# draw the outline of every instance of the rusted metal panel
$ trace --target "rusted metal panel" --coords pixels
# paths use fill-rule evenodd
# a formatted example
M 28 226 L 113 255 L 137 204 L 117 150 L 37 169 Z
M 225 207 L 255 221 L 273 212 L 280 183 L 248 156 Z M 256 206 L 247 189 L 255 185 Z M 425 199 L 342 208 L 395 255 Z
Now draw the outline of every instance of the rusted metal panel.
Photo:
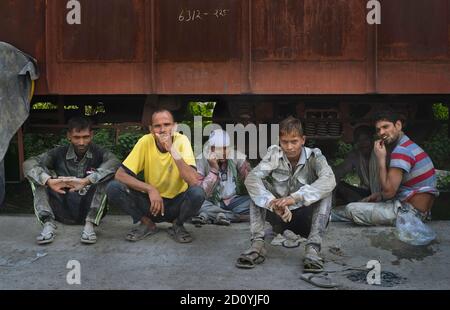
M 156 0 L 156 39 L 157 61 L 184 62 L 221 62 L 240 58 L 240 44 L 241 0 L 217 0 L 213 1 L 197 0 L 182 0 L 176 1 Z
M 36 0 L 32 1 L 26 0 L 4 0 L 0 2 L 0 41 L 8 42 L 28 54 L 37 59 L 42 78 L 37 82 L 36 93 L 41 94 L 47 91 L 45 76 L 45 0 Z
M 357 0 L 281 0 L 277 1 L 269 0 L 253 0 L 252 5 L 252 27 L 253 59 L 257 61 L 265 60 L 270 61 L 278 60 L 283 61 L 292 60 L 364 60 L 366 56 L 366 39 L 365 5 L 363 1 Z
M 378 52 L 379 56 L 377 85 L 379 93 L 411 94 L 419 94 L 423 93 L 434 94 L 450 93 L 450 0 L 430 0 L 426 1 L 416 0 L 403 0 L 389 1 L 383 0 L 382 5 L 382 21 L 379 31 Z
M 257 94 L 362 94 L 367 93 L 367 81 L 366 64 L 357 62 L 288 62 L 284 63 L 276 62 L 259 62 L 253 64 L 252 91 Z
M 167 1 L 163 0 L 155 0 L 155 17 L 156 23 L 155 44 L 156 54 L 155 61 L 156 73 L 155 71 L 156 91 L 161 94 L 238 94 L 242 92 L 241 83 L 241 59 L 242 44 L 241 29 L 242 7 L 247 1 L 233 0 L 218 0 L 214 1 L 194 0 Z
M 80 0 L 82 11 L 82 25 L 70 25 L 66 23 L 67 1 L 57 0 L 0 0 L 0 40 L 9 42 L 38 59 L 42 75 L 37 84 L 37 94 L 248 94 L 346 94 L 383 93 L 450 93 L 450 0 L 382 0 L 382 25 L 375 27 L 366 24 L 366 1 L 360 0 L 122 0 Z
M 146 5 L 149 1 L 143 0 L 111 0 L 107 2 L 100 0 L 81 0 L 81 24 L 69 25 L 66 21 L 67 10 L 65 1 L 53 0 L 47 0 L 47 56 L 48 78 L 50 85 L 50 92 L 57 94 L 141 94 L 150 93 L 151 85 L 146 57 L 148 50 L 145 43 L 148 32 L 146 24 L 150 22 Z
M 379 93 L 392 94 L 446 94 L 450 93 L 450 62 L 442 63 L 418 62 L 380 62 L 378 66 L 378 87 Z
M 413 60 L 450 60 L 449 15 L 449 0 L 429 0 L 425 1 L 421 0 L 386 0 L 382 2 L 382 22 L 379 28 L 379 50 L 380 60 L 392 60 L 396 61 Z
M 81 5 L 81 13 L 82 19 L 80 25 L 69 25 L 66 21 L 66 1 L 59 1 L 55 2 L 57 11 L 61 12 L 58 17 L 60 23 L 59 42 L 63 43 L 58 50 L 58 62 L 142 62 L 144 59 L 144 21 L 144 1 L 140 0 L 79 0 Z
M 252 39 L 251 88 L 253 93 L 292 94 L 304 93 L 309 94 L 330 94 L 365 93 L 373 91 L 368 66 L 368 33 L 368 27 L 366 21 L 365 4 L 358 0 L 282 0 L 278 1 L 262 0 L 252 0 Z
M 230 62 L 213 62 L 197 63 L 165 62 L 157 64 L 157 76 L 156 80 L 157 86 L 157 92 L 160 94 L 238 94 L 242 93 L 241 86 L 241 81 L 240 62 L 236 61 Z

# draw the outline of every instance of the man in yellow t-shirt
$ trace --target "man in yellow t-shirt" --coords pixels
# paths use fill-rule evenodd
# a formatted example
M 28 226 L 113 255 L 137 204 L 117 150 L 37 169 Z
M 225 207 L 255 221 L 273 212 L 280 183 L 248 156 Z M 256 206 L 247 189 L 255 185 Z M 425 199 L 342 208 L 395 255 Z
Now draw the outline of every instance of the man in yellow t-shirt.
M 183 243 L 192 242 L 192 237 L 185 229 L 183 224 L 194 215 L 197 214 L 205 198 L 204 190 L 197 185 L 200 177 L 195 169 L 195 159 L 190 142 L 186 136 L 176 132 L 176 124 L 170 111 L 162 109 L 154 112 L 151 119 L 150 134 L 143 136 L 136 144 L 115 175 L 115 180 L 111 182 L 107 188 L 107 193 L 110 205 L 121 208 L 127 213 L 131 215 L 134 223 L 141 222 L 138 226 L 129 232 L 126 239 L 130 241 L 138 241 L 158 231 L 155 223 L 164 222 L 172 222 L 173 226 L 167 231 L 178 242 Z M 140 172 L 144 173 L 145 182 L 139 180 L 137 176 Z

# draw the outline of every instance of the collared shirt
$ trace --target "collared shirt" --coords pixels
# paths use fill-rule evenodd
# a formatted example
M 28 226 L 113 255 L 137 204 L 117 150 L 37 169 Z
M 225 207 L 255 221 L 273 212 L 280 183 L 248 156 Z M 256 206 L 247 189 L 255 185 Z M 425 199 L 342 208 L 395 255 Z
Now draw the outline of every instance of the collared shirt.
M 57 147 L 46 152 L 38 156 L 29 158 L 24 164 L 24 173 L 27 178 L 36 183 L 44 186 L 48 180 L 53 177 L 64 176 L 70 176 L 80 178 L 88 178 L 92 184 L 98 183 L 108 177 L 112 177 L 120 165 L 120 162 L 113 153 L 94 144 L 90 145 L 83 158 L 79 160 L 75 152 L 72 144 Z
M 291 164 L 282 150 L 279 146 L 274 145 L 269 148 L 267 153 L 259 164 L 248 174 L 245 184 L 250 196 L 257 206 L 271 210 L 268 205 L 273 199 L 291 196 L 297 203 L 289 207 L 290 210 L 296 209 L 303 206 L 308 206 L 330 195 L 336 185 L 334 173 L 319 149 L 313 148 L 303 147 L 300 158 L 296 166 L 292 168 Z

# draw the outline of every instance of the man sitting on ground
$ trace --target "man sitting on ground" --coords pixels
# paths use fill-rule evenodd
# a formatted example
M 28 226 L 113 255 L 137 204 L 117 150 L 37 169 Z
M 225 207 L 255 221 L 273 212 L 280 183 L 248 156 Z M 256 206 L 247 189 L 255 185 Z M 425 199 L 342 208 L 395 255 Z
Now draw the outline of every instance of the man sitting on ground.
M 225 131 L 218 129 L 211 132 L 209 140 L 205 145 L 203 155 L 197 162 L 197 170 L 202 176 L 201 184 L 206 193 L 207 199 L 203 204 L 198 216 L 194 217 L 191 221 L 195 224 L 204 224 L 211 223 L 228 226 L 232 222 L 248 221 L 249 213 L 250 198 L 246 193 L 244 182 L 251 169 L 249 162 L 245 159 L 245 155 L 230 147 L 230 137 Z
M 275 233 L 282 233 L 286 229 L 307 238 L 305 253 L 303 263 L 305 272 L 321 272 L 323 268 L 323 260 L 319 255 L 322 243 L 322 239 L 326 229 L 330 214 L 332 199 L 332 192 L 336 185 L 334 173 L 319 149 L 304 148 L 305 138 L 300 120 L 290 117 L 281 122 L 279 127 L 280 141 L 280 146 L 276 145 L 269 147 L 268 152 L 259 164 L 248 174 L 245 184 L 252 200 L 250 208 L 251 247 L 238 258 L 236 266 L 240 268 L 251 268 L 265 260 L 265 246 L 264 242 L 265 234 L 264 228 L 266 219 L 270 222 Z
M 134 223 L 141 222 L 137 227 L 132 229 L 125 239 L 132 241 L 137 241 L 155 233 L 157 228 L 155 223 L 166 222 L 174 223 L 168 232 L 177 242 L 186 243 L 193 241 L 191 235 L 184 227 L 184 223 L 192 217 L 197 214 L 205 198 L 204 190 L 196 185 L 200 177 L 195 168 L 195 159 L 189 139 L 176 131 L 176 124 L 170 111 L 162 109 L 154 112 L 151 119 L 150 134 L 143 136 L 136 144 L 117 172 L 114 180 L 107 188 L 108 199 L 111 205 L 122 209 L 132 217 Z M 145 181 L 138 180 L 138 174 L 143 171 Z
M 391 111 L 385 111 L 377 114 L 375 118 L 375 125 L 379 139 L 373 143 L 379 169 L 378 173 L 381 191 L 373 194 L 364 199 L 365 202 L 350 203 L 339 214 L 361 225 L 394 225 L 399 211 L 410 212 L 424 221 L 430 213 L 434 200 L 438 193 L 436 186 L 436 179 L 434 166 L 429 156 L 403 132 L 403 124 L 399 114 Z
M 90 121 L 84 118 L 73 118 L 68 123 L 67 139 L 71 141 L 69 145 L 57 147 L 36 157 L 31 158 L 24 162 L 24 173 L 31 183 L 34 199 L 34 208 L 38 219 L 43 226 L 43 230 L 37 238 L 37 244 L 48 244 L 54 240 L 56 227 L 55 220 L 65 224 L 85 224 L 81 236 L 81 243 L 94 244 L 97 240 L 93 225 L 99 225 L 100 219 L 105 215 L 106 197 L 106 186 L 113 176 L 120 164 L 116 157 L 109 151 L 103 149 L 92 143 L 93 133 Z
M 374 130 L 368 126 L 361 126 L 356 128 L 353 135 L 354 138 L 355 148 L 348 153 L 343 163 L 342 163 L 333 169 L 336 177 L 337 186 L 335 191 L 336 193 L 336 200 L 342 204 L 346 204 L 359 201 L 371 195 L 372 193 L 379 192 L 378 171 L 376 162 L 376 157 L 373 151 L 373 142 Z M 356 172 L 360 181 L 360 186 L 354 186 L 342 181 L 342 178 L 351 172 Z

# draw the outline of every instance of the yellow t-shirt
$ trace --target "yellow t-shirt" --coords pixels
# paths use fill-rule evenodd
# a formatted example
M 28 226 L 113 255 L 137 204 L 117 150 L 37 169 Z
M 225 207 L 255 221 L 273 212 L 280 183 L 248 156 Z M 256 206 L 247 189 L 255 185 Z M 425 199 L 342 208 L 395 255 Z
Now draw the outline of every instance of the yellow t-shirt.
M 187 190 L 188 185 L 180 176 L 178 168 L 173 158 L 169 152 L 165 153 L 160 152 L 157 146 L 153 134 L 147 134 L 138 141 L 131 152 L 122 164 L 136 175 L 144 171 L 145 182 L 155 187 L 160 193 L 161 197 L 172 198 Z M 191 145 L 189 140 L 186 136 L 176 132 L 173 137 L 173 145 L 186 163 L 187 164 L 195 167 L 195 159 Z

